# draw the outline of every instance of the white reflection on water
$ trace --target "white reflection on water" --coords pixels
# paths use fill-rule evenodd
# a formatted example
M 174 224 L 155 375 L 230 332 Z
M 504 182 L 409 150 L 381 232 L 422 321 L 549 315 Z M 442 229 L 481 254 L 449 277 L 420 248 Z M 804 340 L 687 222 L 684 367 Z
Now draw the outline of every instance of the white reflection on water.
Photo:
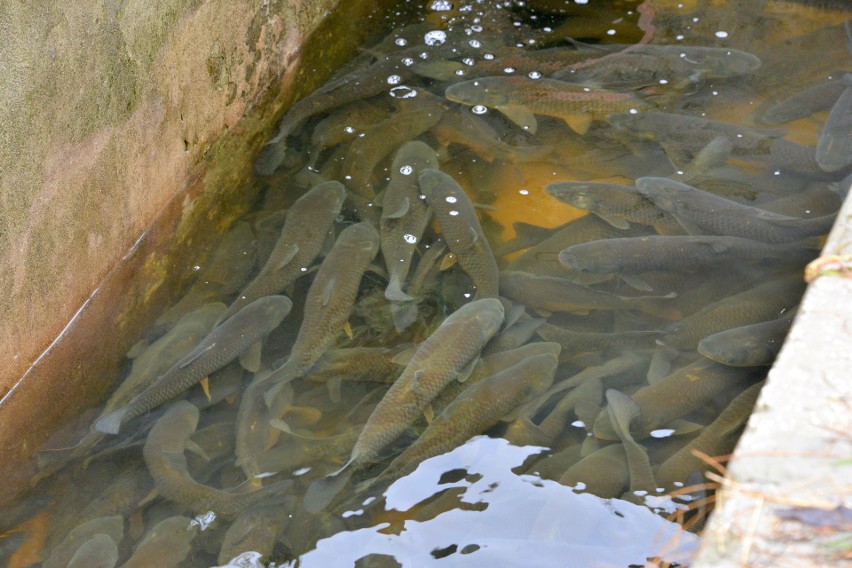
M 302 556 L 299 565 L 303 568 L 339 566 L 351 566 L 354 561 L 369 554 L 393 555 L 405 567 L 441 566 L 474 567 L 489 566 L 584 567 L 643 565 L 648 558 L 662 555 L 668 561 L 687 562 L 697 547 L 698 539 L 643 507 L 621 500 L 604 500 L 590 494 L 575 494 L 570 488 L 530 475 L 516 475 L 510 470 L 543 448 L 513 446 L 504 440 L 479 436 L 449 453 L 427 460 L 415 472 L 393 484 L 385 493 L 387 508 L 404 511 L 450 486 L 467 488 L 459 499 L 467 503 L 488 503 L 484 511 L 452 509 L 424 522 L 407 520 L 399 535 L 379 533 L 387 524 L 334 535 L 317 543 L 317 548 Z M 468 478 L 454 483 L 437 485 L 444 471 L 467 469 Z M 453 546 L 459 551 L 476 544 L 479 548 L 467 554 L 457 552 L 437 560 L 430 552 Z

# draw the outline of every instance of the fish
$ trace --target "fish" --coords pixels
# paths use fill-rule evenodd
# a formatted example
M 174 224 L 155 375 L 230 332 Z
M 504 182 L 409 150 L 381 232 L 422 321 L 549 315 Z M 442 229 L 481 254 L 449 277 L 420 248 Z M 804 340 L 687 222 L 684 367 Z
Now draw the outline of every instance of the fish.
M 431 219 L 432 212 L 428 205 L 421 200 L 418 182 L 418 176 L 424 168 L 438 168 L 438 157 L 434 150 L 425 143 L 418 141 L 412 141 L 400 147 L 395 156 L 391 167 L 390 180 L 384 190 L 380 226 L 381 250 L 388 270 L 389 280 L 385 293 L 387 299 L 393 301 L 407 301 L 415 298 L 403 292 L 403 286 L 411 267 L 412 257 Z
M 495 298 L 484 298 L 466 304 L 451 314 L 417 349 L 402 374 L 390 388 L 371 414 L 352 450 L 348 464 L 361 465 L 372 461 L 420 415 L 428 404 L 453 380 L 466 380 L 482 348 L 497 331 L 503 320 L 504 306 Z
M 792 324 L 794 314 L 777 319 L 729 329 L 707 336 L 699 342 L 697 348 L 698 352 L 710 359 L 723 364 L 733 366 L 768 366 L 772 364 L 776 357 Z
M 469 106 L 479 105 L 498 110 L 517 125 L 533 134 L 537 132 L 536 114 L 560 118 L 578 133 L 583 134 L 592 120 L 601 120 L 610 114 L 648 109 L 649 105 L 627 93 L 621 93 L 545 78 L 533 79 L 521 76 L 493 76 L 479 78 L 454 84 L 446 88 L 444 95 L 450 101 Z
M 102 534 L 97 534 L 80 546 L 68 563 L 66 568 L 113 568 L 118 561 L 118 549 L 116 543 L 108 535 Z
M 265 453 L 276 444 L 279 438 L 280 431 L 270 426 L 270 420 L 281 417 L 286 409 L 292 402 L 293 395 L 292 389 L 284 388 L 277 393 L 271 404 L 267 404 L 265 397 L 268 387 L 266 380 L 271 373 L 272 369 L 263 369 L 256 373 L 241 397 L 235 423 L 235 464 L 240 467 L 249 481 L 254 483 L 258 475 L 267 471 L 259 463 Z
M 640 497 L 639 492 L 652 492 L 657 486 L 646 449 L 636 442 L 630 432 L 630 423 L 639 416 L 640 411 L 638 405 L 627 395 L 615 389 L 608 389 L 606 393 L 608 415 L 612 426 L 622 443 L 625 453 L 630 475 L 629 490 L 633 497 Z
M 450 251 L 456 255 L 459 265 L 473 279 L 476 289 L 476 299 L 497 298 L 499 274 L 495 258 L 483 231 L 470 200 L 461 187 L 451 176 L 436 169 L 425 168 L 418 177 L 421 190 L 434 210 L 442 231 L 442 236 Z
M 562 347 L 560 360 L 568 360 L 579 355 L 588 353 L 618 351 L 632 349 L 642 349 L 654 347 L 657 339 L 663 336 L 664 332 L 657 330 L 650 330 L 619 332 L 583 332 L 557 326 L 546 322 L 537 329 L 538 335 L 546 341 L 558 343 Z
M 592 310 L 610 309 L 619 310 L 636 310 L 670 319 L 675 319 L 680 315 L 666 304 L 676 295 L 662 296 L 626 297 L 576 284 L 564 278 L 552 277 L 543 277 L 523 272 L 503 270 L 500 279 L 500 289 L 502 294 L 531 308 L 570 313 L 585 314 Z
M 768 267 L 791 264 L 802 265 L 816 253 L 815 249 L 789 244 L 774 244 L 739 237 L 712 235 L 681 235 L 669 236 L 651 235 L 638 237 L 603 239 L 571 246 L 561 251 L 558 258 L 567 271 L 585 273 L 639 273 L 653 271 L 679 271 L 692 273 L 723 265 L 758 265 Z
M 288 314 L 292 306 L 291 300 L 284 296 L 267 296 L 254 301 L 222 324 L 215 328 L 187 355 L 143 391 L 134 397 L 124 406 L 99 419 L 95 424 L 96 431 L 116 435 L 122 425 L 184 392 L 205 377 L 228 364 L 278 326 Z
M 761 66 L 761 61 L 756 55 L 740 50 L 729 48 L 698 46 L 641 44 L 629 46 L 616 44 L 601 46 L 607 52 L 606 56 L 570 66 L 553 74 L 556 79 L 610 86 L 654 83 L 675 84 L 682 81 L 697 82 L 703 79 L 735 77 L 752 73 Z
M 852 74 L 845 74 L 841 80 L 846 87 L 832 108 L 826 120 L 818 141 L 815 156 L 816 161 L 821 168 L 828 172 L 836 172 L 852 165 Z
M 729 329 L 760 322 L 776 319 L 799 303 L 805 288 L 805 283 L 797 277 L 766 282 L 708 305 L 696 312 L 663 328 L 667 335 L 659 339 L 658 343 L 670 349 L 685 351 L 695 349 L 701 340 L 716 333 Z
M 780 215 L 720 197 L 685 184 L 666 178 L 647 177 L 635 180 L 637 189 L 661 208 L 671 212 L 690 234 L 709 234 L 739 237 L 773 243 L 791 242 L 827 233 L 835 221 L 835 214 L 809 219 L 802 219 Z
M 424 460 L 446 452 L 460 445 L 473 436 L 481 433 L 509 415 L 513 410 L 543 393 L 552 383 L 558 362 L 556 353 L 551 352 L 530 356 L 512 366 L 479 381 L 465 390 L 435 418 L 419 438 L 393 461 L 381 475 L 384 479 L 402 477 L 409 474 Z
M 694 454 L 696 450 L 712 457 L 728 455 L 733 451 L 740 431 L 749 418 L 765 381 L 761 381 L 752 385 L 741 392 L 719 415 L 711 424 L 704 428 L 702 432 L 685 446 L 665 460 L 656 468 L 655 476 L 661 487 L 673 487 L 677 482 L 684 482 L 693 471 L 703 472 L 710 466 Z
M 192 543 L 200 531 L 190 518 L 183 516 L 172 516 L 161 521 L 149 529 L 145 535 L 136 545 L 130 558 L 120 568 L 147 568 L 153 566 L 160 568 L 177 568 L 183 565 L 192 548 Z
M 603 399 L 604 388 L 603 383 L 604 376 L 591 376 L 580 382 L 560 399 L 552 409 L 541 419 L 537 429 L 547 437 L 541 440 L 547 445 L 552 444 L 566 429 L 570 423 L 569 418 L 576 413 L 577 406 L 584 403 L 591 403 L 595 405 L 600 405 Z M 553 388 L 539 399 L 542 403 L 549 399 Z
M 563 202 L 576 208 L 591 212 L 618 229 L 626 230 L 634 223 L 651 226 L 662 235 L 677 235 L 685 232 L 673 216 L 642 195 L 635 187 L 619 184 L 569 181 L 550 183 L 545 188 L 548 194 Z
M 386 118 L 389 112 L 386 106 L 373 100 L 366 100 L 355 102 L 332 113 L 315 125 L 311 131 L 311 163 L 316 163 L 319 156 L 325 149 L 331 148 L 352 140 L 358 135 L 374 124 Z
M 643 387 L 633 393 L 631 397 L 641 410 L 638 419 L 634 420 L 630 431 L 636 440 L 646 439 L 653 430 L 663 427 L 668 423 L 706 405 L 711 401 L 717 400 L 728 392 L 738 390 L 753 383 L 753 379 L 759 372 L 752 369 L 730 367 L 703 358 L 678 369 L 654 383 Z M 619 439 L 606 412 L 602 412 L 594 422 L 592 429 L 595 437 L 604 440 L 615 440 Z
M 121 543 L 124 537 L 124 519 L 119 516 L 108 516 L 94 519 L 80 524 L 71 530 L 61 543 L 51 549 L 49 555 L 42 565 L 45 568 L 66 568 L 74 556 L 84 544 L 97 535 L 105 535 L 115 544 Z
M 293 480 L 284 480 L 247 493 L 232 493 L 199 483 L 190 476 L 184 451 L 191 446 L 189 439 L 196 430 L 199 414 L 198 408 L 185 401 L 178 401 L 159 418 L 148 434 L 143 450 L 144 461 L 159 493 L 164 497 L 195 513 L 211 511 L 226 518 L 234 517 L 245 508 L 264 502 L 280 501 L 293 486 Z
M 340 182 L 330 181 L 317 184 L 294 202 L 287 212 L 287 216 L 278 239 L 267 261 L 256 277 L 243 289 L 222 317 L 221 321 L 225 321 L 247 305 L 261 297 L 280 293 L 309 267 L 321 250 L 346 198 L 346 190 Z
M 290 520 L 285 508 L 280 505 L 262 505 L 245 510 L 239 514 L 224 534 L 218 556 L 218 564 L 226 565 L 239 555 L 246 552 L 256 552 L 260 557 L 259 562 L 269 561 L 272 556 L 275 543 L 278 536 Z
M 130 402 L 134 397 L 143 391 L 200 343 L 208 334 L 225 309 L 225 305 L 219 302 L 205 304 L 193 311 L 187 313 L 179 319 L 173 328 L 134 356 L 129 373 L 112 394 L 98 417 L 81 440 L 73 447 L 43 451 L 38 455 L 40 473 L 50 473 L 68 461 L 85 458 L 106 435 L 95 428 L 97 421 Z
M 512 350 L 520 347 L 527 343 L 535 334 L 538 327 L 545 323 L 546 319 L 542 318 L 536 318 L 523 314 L 524 315 L 511 325 L 503 329 L 500 333 L 490 340 L 488 344 L 483 348 L 483 354 L 488 354 Z
M 149 335 L 158 336 L 175 326 L 184 315 L 212 302 L 224 302 L 234 293 L 242 289 L 255 270 L 258 259 L 258 250 L 254 232 L 249 224 L 244 222 L 236 222 L 225 234 L 208 257 L 197 264 L 196 280 L 180 300 L 158 317 Z
M 559 479 L 559 483 L 605 499 L 619 497 L 629 483 L 630 475 L 624 449 L 621 444 L 611 444 L 586 456 L 581 460 L 570 467 Z
M 400 347 L 355 347 L 328 350 L 311 369 L 306 378 L 317 381 L 331 381 L 337 379 L 348 381 L 364 382 L 392 383 L 405 366 L 395 360 L 401 351 Z
M 558 232 L 529 248 L 507 264 L 506 268 L 515 271 L 527 272 L 542 276 L 557 276 L 566 277 L 569 273 L 566 269 L 558 260 L 558 254 L 563 250 L 576 244 L 609 238 L 649 235 L 654 233 L 653 228 L 642 225 L 632 225 L 626 230 L 620 230 L 594 215 L 586 215 L 570 222 Z M 577 283 L 590 283 L 585 281 Z
M 815 84 L 799 92 L 776 103 L 767 109 L 761 117 L 763 121 L 769 124 L 782 124 L 806 117 L 823 110 L 829 110 L 837 101 L 847 86 L 840 80 L 834 79 Z
M 380 162 L 403 145 L 424 133 L 437 124 L 446 108 L 446 101 L 424 90 L 415 90 L 416 96 L 399 101 L 400 111 L 373 125 L 351 143 L 344 159 L 341 175 L 347 182 L 347 186 L 359 197 L 369 200 L 375 199 L 375 191 L 372 179 L 372 174 Z
M 377 254 L 380 246 L 378 233 L 372 225 L 366 222 L 351 225 L 343 230 L 317 272 L 304 302 L 304 315 L 296 340 L 286 361 L 267 378 L 270 385 L 283 385 L 306 374 L 334 342 L 351 316 L 362 278 L 364 273 Z M 273 397 L 275 391 L 269 390 L 266 396 L 268 402 Z

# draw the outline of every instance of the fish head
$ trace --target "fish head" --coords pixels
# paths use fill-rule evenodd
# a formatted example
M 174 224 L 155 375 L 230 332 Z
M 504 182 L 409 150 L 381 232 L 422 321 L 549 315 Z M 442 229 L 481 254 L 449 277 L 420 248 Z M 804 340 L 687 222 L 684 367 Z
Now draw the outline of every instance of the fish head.
M 698 65 L 702 70 L 705 77 L 729 77 L 743 75 L 756 71 L 762 64 L 761 60 L 755 55 L 744 51 L 733 49 L 726 49 L 718 51 L 707 52 L 707 54 Z
M 314 188 L 320 195 L 320 199 L 324 207 L 333 210 L 340 210 L 346 198 L 346 190 L 343 184 L 333 180 L 321 183 Z
M 594 193 L 587 190 L 573 190 L 567 191 L 561 190 L 556 192 L 560 200 L 574 207 L 587 211 L 593 211 L 598 209 L 600 204 L 598 197 Z
M 691 188 L 688 186 L 667 178 L 646 177 L 637 179 L 635 183 L 638 191 L 645 197 L 650 200 L 661 209 L 668 211 L 674 211 L 679 203 L 684 202 Z

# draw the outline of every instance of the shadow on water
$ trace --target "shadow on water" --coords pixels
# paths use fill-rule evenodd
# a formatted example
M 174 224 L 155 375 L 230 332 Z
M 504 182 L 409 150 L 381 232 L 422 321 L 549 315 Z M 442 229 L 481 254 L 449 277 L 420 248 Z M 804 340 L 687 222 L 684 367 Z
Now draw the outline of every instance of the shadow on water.
M 197 268 L 185 287 L 152 291 L 124 276 L 115 280 L 112 294 L 146 314 L 105 345 L 128 358 L 121 373 L 115 356 L 100 370 L 80 355 L 67 355 L 86 376 L 125 377 L 105 409 L 87 412 L 76 425 L 60 430 L 40 456 L 40 483 L 5 513 L 0 551 L 17 568 L 47 557 L 46 567 L 92 563 L 136 565 L 323 566 L 620 566 L 689 563 L 709 501 L 702 473 L 733 449 L 803 293 L 802 269 L 817 253 L 848 187 L 850 83 L 843 71 L 851 61 L 842 8 L 741 0 L 737 10 L 707 2 L 526 2 L 431 3 L 420 12 L 365 16 L 380 29 L 327 83 L 329 42 L 354 22 L 338 20 L 306 48 L 302 89 L 253 164 L 259 176 L 243 180 L 257 200 L 211 216 L 225 231 L 205 260 L 176 263 Z M 157 242 L 177 229 L 176 217 L 157 230 Z

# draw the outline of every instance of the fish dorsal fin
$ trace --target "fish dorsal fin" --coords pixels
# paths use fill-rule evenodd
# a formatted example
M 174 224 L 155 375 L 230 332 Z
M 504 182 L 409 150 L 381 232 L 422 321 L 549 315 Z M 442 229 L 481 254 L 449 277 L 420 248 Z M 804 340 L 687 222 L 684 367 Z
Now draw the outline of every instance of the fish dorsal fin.
M 630 223 L 626 220 L 618 215 L 610 214 L 606 213 L 596 212 L 596 215 L 614 227 L 619 229 L 626 230 L 630 228 Z
M 391 360 L 394 364 L 401 366 L 407 366 L 411 360 L 417 349 L 417 345 L 410 345 L 405 348 L 401 350 L 392 357 Z
M 457 376 L 457 380 L 459 383 L 463 383 L 467 381 L 470 377 L 473 371 L 480 359 L 478 356 L 471 361 L 459 372 Z
M 575 132 L 580 135 L 586 134 L 594 118 L 593 116 L 587 113 L 581 113 L 561 117 L 566 124 Z
M 294 432 L 287 422 L 281 419 L 273 418 L 269 420 L 269 425 L 277 430 L 294 437 L 306 440 L 316 441 L 326 439 L 323 437 L 319 437 L 302 434 Z
M 672 435 L 675 436 L 690 435 L 699 432 L 704 429 L 703 425 L 698 423 L 682 419 L 675 419 L 668 422 L 665 427 L 672 430 Z
M 299 251 L 298 244 L 292 243 L 287 245 L 282 249 L 280 257 L 276 261 L 273 270 L 277 271 L 282 269 L 290 263 Z
M 519 126 L 523 129 L 533 134 L 537 133 L 537 121 L 533 112 L 524 106 L 518 105 L 497 106 L 496 109 L 505 115 L 508 119 Z
M 633 420 L 639 416 L 639 408 L 635 401 L 627 395 L 615 389 L 608 389 L 606 393 L 607 403 L 607 409 L 612 426 L 616 433 L 622 441 L 632 441 L 633 439 L 630 433 L 630 425 Z
M 202 390 L 206 397 L 208 402 L 212 402 L 212 398 L 210 393 L 209 382 L 209 376 L 204 376 L 199 382 L 200 387 L 201 386 Z
M 255 373 L 261 368 L 261 354 L 262 344 L 259 340 L 254 342 L 246 349 L 240 353 L 239 358 L 240 365 L 246 370 Z
M 321 302 L 323 307 L 327 306 L 331 299 L 334 289 L 336 279 L 334 277 L 330 277 L 325 283 L 322 293 L 322 300 Z
M 215 348 L 217 342 L 212 342 L 207 346 L 200 345 L 197 347 L 180 361 L 176 365 L 181 369 L 182 369 L 188 366 L 197 360 L 202 356 Z

